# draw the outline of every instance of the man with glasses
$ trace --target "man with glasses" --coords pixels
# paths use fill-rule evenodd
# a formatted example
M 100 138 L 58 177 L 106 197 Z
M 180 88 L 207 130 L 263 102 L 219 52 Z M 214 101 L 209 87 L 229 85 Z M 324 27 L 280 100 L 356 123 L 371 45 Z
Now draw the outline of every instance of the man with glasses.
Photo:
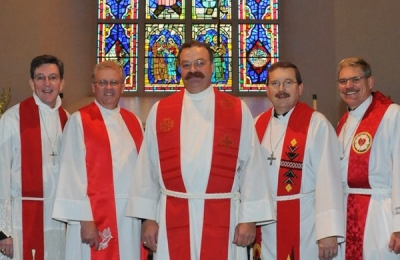
M 246 247 L 254 241 L 256 222 L 269 222 L 274 220 L 267 175 L 258 144 L 251 113 L 245 104 L 240 99 L 221 92 L 211 86 L 211 79 L 214 67 L 213 62 L 213 53 L 209 45 L 195 41 L 182 44 L 178 57 L 182 78 L 185 88 L 155 104 L 149 114 L 146 124 L 146 131 L 143 145 L 135 168 L 127 210 L 127 215 L 142 219 L 142 243 L 154 252 L 154 259 L 247 259 Z
M 356 57 L 349 57 L 339 62 L 338 75 L 338 88 L 340 96 L 347 105 L 348 110 L 339 121 L 337 132 L 340 143 L 342 177 L 344 182 L 345 206 L 347 213 L 345 252 L 345 259 L 400 259 L 396 254 L 400 253 L 400 131 L 400 107 L 378 91 L 372 92 L 374 81 L 369 64 L 363 59 Z
M 124 90 L 125 75 L 122 67 L 113 61 L 105 61 L 96 65 L 93 72 L 91 85 L 95 98 L 93 102 L 72 115 L 66 127 L 61 148 L 61 158 L 63 163 L 60 169 L 60 179 L 56 195 L 53 214 L 53 218 L 68 222 L 65 260 L 75 260 L 104 259 L 110 260 L 129 259 L 137 260 L 141 259 L 140 220 L 125 216 L 129 187 L 133 170 L 141 144 L 143 136 L 142 124 L 136 116 L 118 105 L 120 97 Z
M 8 109 L 0 119 L 0 253 L 0 259 L 33 259 L 62 259 L 65 246 L 65 227 L 64 223 L 51 219 L 51 215 L 59 173 L 59 155 L 62 132 L 69 115 L 61 106 L 60 92 L 64 85 L 64 66 L 62 61 L 52 55 L 40 55 L 31 60 L 29 84 L 33 92 L 33 96 Z
M 303 84 L 299 70 L 294 64 L 287 62 L 277 62 L 272 64 L 268 71 L 266 86 L 268 97 L 274 106 L 256 118 L 256 129 L 265 161 L 277 212 L 277 223 L 261 226 L 261 259 L 337 259 L 338 249 L 338 244 L 344 240 L 344 215 L 338 141 L 332 126 L 324 116 L 298 100 L 303 92 Z M 258 236 L 253 255 L 258 258 L 260 246 Z

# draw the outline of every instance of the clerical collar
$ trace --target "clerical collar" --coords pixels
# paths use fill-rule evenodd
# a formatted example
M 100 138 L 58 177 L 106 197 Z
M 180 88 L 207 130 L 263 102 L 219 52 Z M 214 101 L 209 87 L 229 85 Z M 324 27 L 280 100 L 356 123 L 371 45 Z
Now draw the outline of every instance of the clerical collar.
M 358 107 L 357 105 L 356 107 L 352 109 L 348 107 L 347 106 L 347 110 L 348 112 L 355 111 Z
M 276 118 L 280 117 L 278 116 L 283 116 L 284 117 L 287 113 L 288 115 L 288 113 L 290 110 L 282 114 L 278 114 L 274 108 L 274 112 L 273 116 Z

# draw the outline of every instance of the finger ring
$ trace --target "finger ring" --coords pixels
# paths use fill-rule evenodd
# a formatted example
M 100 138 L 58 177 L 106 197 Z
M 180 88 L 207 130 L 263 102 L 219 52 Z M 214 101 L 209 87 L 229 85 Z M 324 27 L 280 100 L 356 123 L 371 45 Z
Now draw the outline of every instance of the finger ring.
M 146 245 L 147 243 L 147 241 L 143 241 L 143 244 Z
M 6 250 L 5 249 L 1 249 L 0 252 L 4 254 Z

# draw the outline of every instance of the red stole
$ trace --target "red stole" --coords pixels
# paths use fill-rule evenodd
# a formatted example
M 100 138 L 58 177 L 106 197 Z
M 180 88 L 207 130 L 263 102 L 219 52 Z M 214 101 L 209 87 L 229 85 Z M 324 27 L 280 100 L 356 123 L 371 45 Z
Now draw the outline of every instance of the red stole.
M 44 224 L 43 213 L 44 207 L 42 199 L 43 197 L 43 181 L 42 158 L 42 142 L 39 109 L 32 97 L 21 102 L 19 107 L 20 123 L 21 153 L 21 181 L 22 197 L 26 197 L 38 198 L 38 200 L 25 200 L 22 198 L 22 216 L 23 244 L 23 259 L 32 259 L 32 249 L 36 250 L 35 259 L 44 259 Z M 63 129 L 68 118 L 66 112 L 61 107 L 58 109 L 61 127 Z
M 99 232 L 100 247 L 98 251 L 91 250 L 91 259 L 100 259 L 115 260 L 120 259 L 118 241 L 118 234 L 113 177 L 112 157 L 110 143 L 107 130 L 102 116 L 100 110 L 94 102 L 80 110 L 86 150 L 86 164 L 88 184 L 87 185 L 87 193 L 90 200 L 94 221 Z M 134 141 L 138 152 L 143 138 L 142 131 L 140 124 L 135 116 L 129 112 L 121 108 L 120 113 Z
M 370 154 L 374 136 L 385 113 L 392 101 L 379 92 L 374 92 L 372 101 L 365 113 L 354 135 L 352 142 L 352 148 L 350 150 L 347 181 L 350 188 L 359 188 L 370 189 L 369 178 L 369 164 Z M 366 219 L 371 195 L 355 194 L 349 194 L 347 200 L 347 214 L 346 237 L 346 259 L 362 260 L 363 245 L 363 241 Z M 349 113 L 347 112 L 340 120 L 336 131 L 338 136 L 347 118 Z
M 277 192 L 277 196 L 286 196 L 299 194 L 302 181 L 302 170 L 308 129 L 312 114 L 315 111 L 303 103 L 298 102 L 291 115 L 288 124 L 283 144 L 279 173 Z M 300 199 L 293 199 L 291 200 L 277 201 L 277 260 L 294 260 L 300 259 Z M 272 114 L 272 108 L 260 116 L 256 124 L 256 128 L 257 134 L 261 143 Z
M 227 94 L 214 89 L 215 97 L 215 115 L 212 159 L 209 179 L 206 193 L 231 193 L 236 170 L 236 166 L 239 148 L 242 119 L 241 104 L 240 100 Z M 168 190 L 186 193 L 181 171 L 180 127 L 184 90 L 160 101 L 158 106 L 156 124 L 157 122 L 157 136 L 161 169 L 163 181 Z M 228 259 L 228 246 L 231 242 L 229 238 L 231 199 L 212 199 L 205 201 L 200 260 L 217 259 Z M 168 244 L 171 260 L 190 259 L 190 237 L 188 200 L 169 196 L 166 200 L 166 215 Z

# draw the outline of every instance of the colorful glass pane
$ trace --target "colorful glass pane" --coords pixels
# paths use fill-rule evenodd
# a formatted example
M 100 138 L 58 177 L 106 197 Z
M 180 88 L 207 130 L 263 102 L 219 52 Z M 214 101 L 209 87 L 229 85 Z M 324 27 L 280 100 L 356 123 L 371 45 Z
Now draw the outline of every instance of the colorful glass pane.
M 212 76 L 212 85 L 219 88 L 221 90 L 228 91 L 232 91 L 232 55 L 231 32 L 232 30 L 231 25 L 220 25 L 218 30 L 218 25 L 214 24 L 194 24 L 192 27 L 192 38 L 201 42 L 208 43 L 214 52 L 214 70 Z
M 98 19 L 138 19 L 138 4 L 139 0 L 98 0 Z
M 239 91 L 244 92 L 265 91 L 265 84 L 267 76 L 267 71 L 271 64 L 277 61 L 279 57 L 278 40 L 278 25 L 274 24 L 240 24 L 239 29 Z
M 183 83 L 180 81 L 181 77 L 180 70 L 177 65 L 177 59 L 178 51 L 183 42 L 184 37 L 185 25 L 183 24 L 147 24 L 145 28 L 145 91 L 162 92 L 167 92 L 176 91 L 183 87 Z
M 137 91 L 137 85 L 136 75 L 137 71 L 137 41 L 138 37 L 137 28 L 137 24 L 117 24 L 110 23 L 106 24 L 98 24 L 98 54 L 97 52 L 98 62 L 105 60 L 114 60 L 122 66 L 126 75 L 125 90 L 130 91 Z
M 213 19 L 217 18 L 222 19 L 231 19 L 231 0 L 192 0 L 192 15 L 193 19 Z
M 239 8 L 238 13 L 239 19 L 256 20 L 274 20 L 278 19 L 278 0 L 239 0 Z
M 184 19 L 185 17 L 185 1 L 187 0 L 146 0 L 146 19 Z

